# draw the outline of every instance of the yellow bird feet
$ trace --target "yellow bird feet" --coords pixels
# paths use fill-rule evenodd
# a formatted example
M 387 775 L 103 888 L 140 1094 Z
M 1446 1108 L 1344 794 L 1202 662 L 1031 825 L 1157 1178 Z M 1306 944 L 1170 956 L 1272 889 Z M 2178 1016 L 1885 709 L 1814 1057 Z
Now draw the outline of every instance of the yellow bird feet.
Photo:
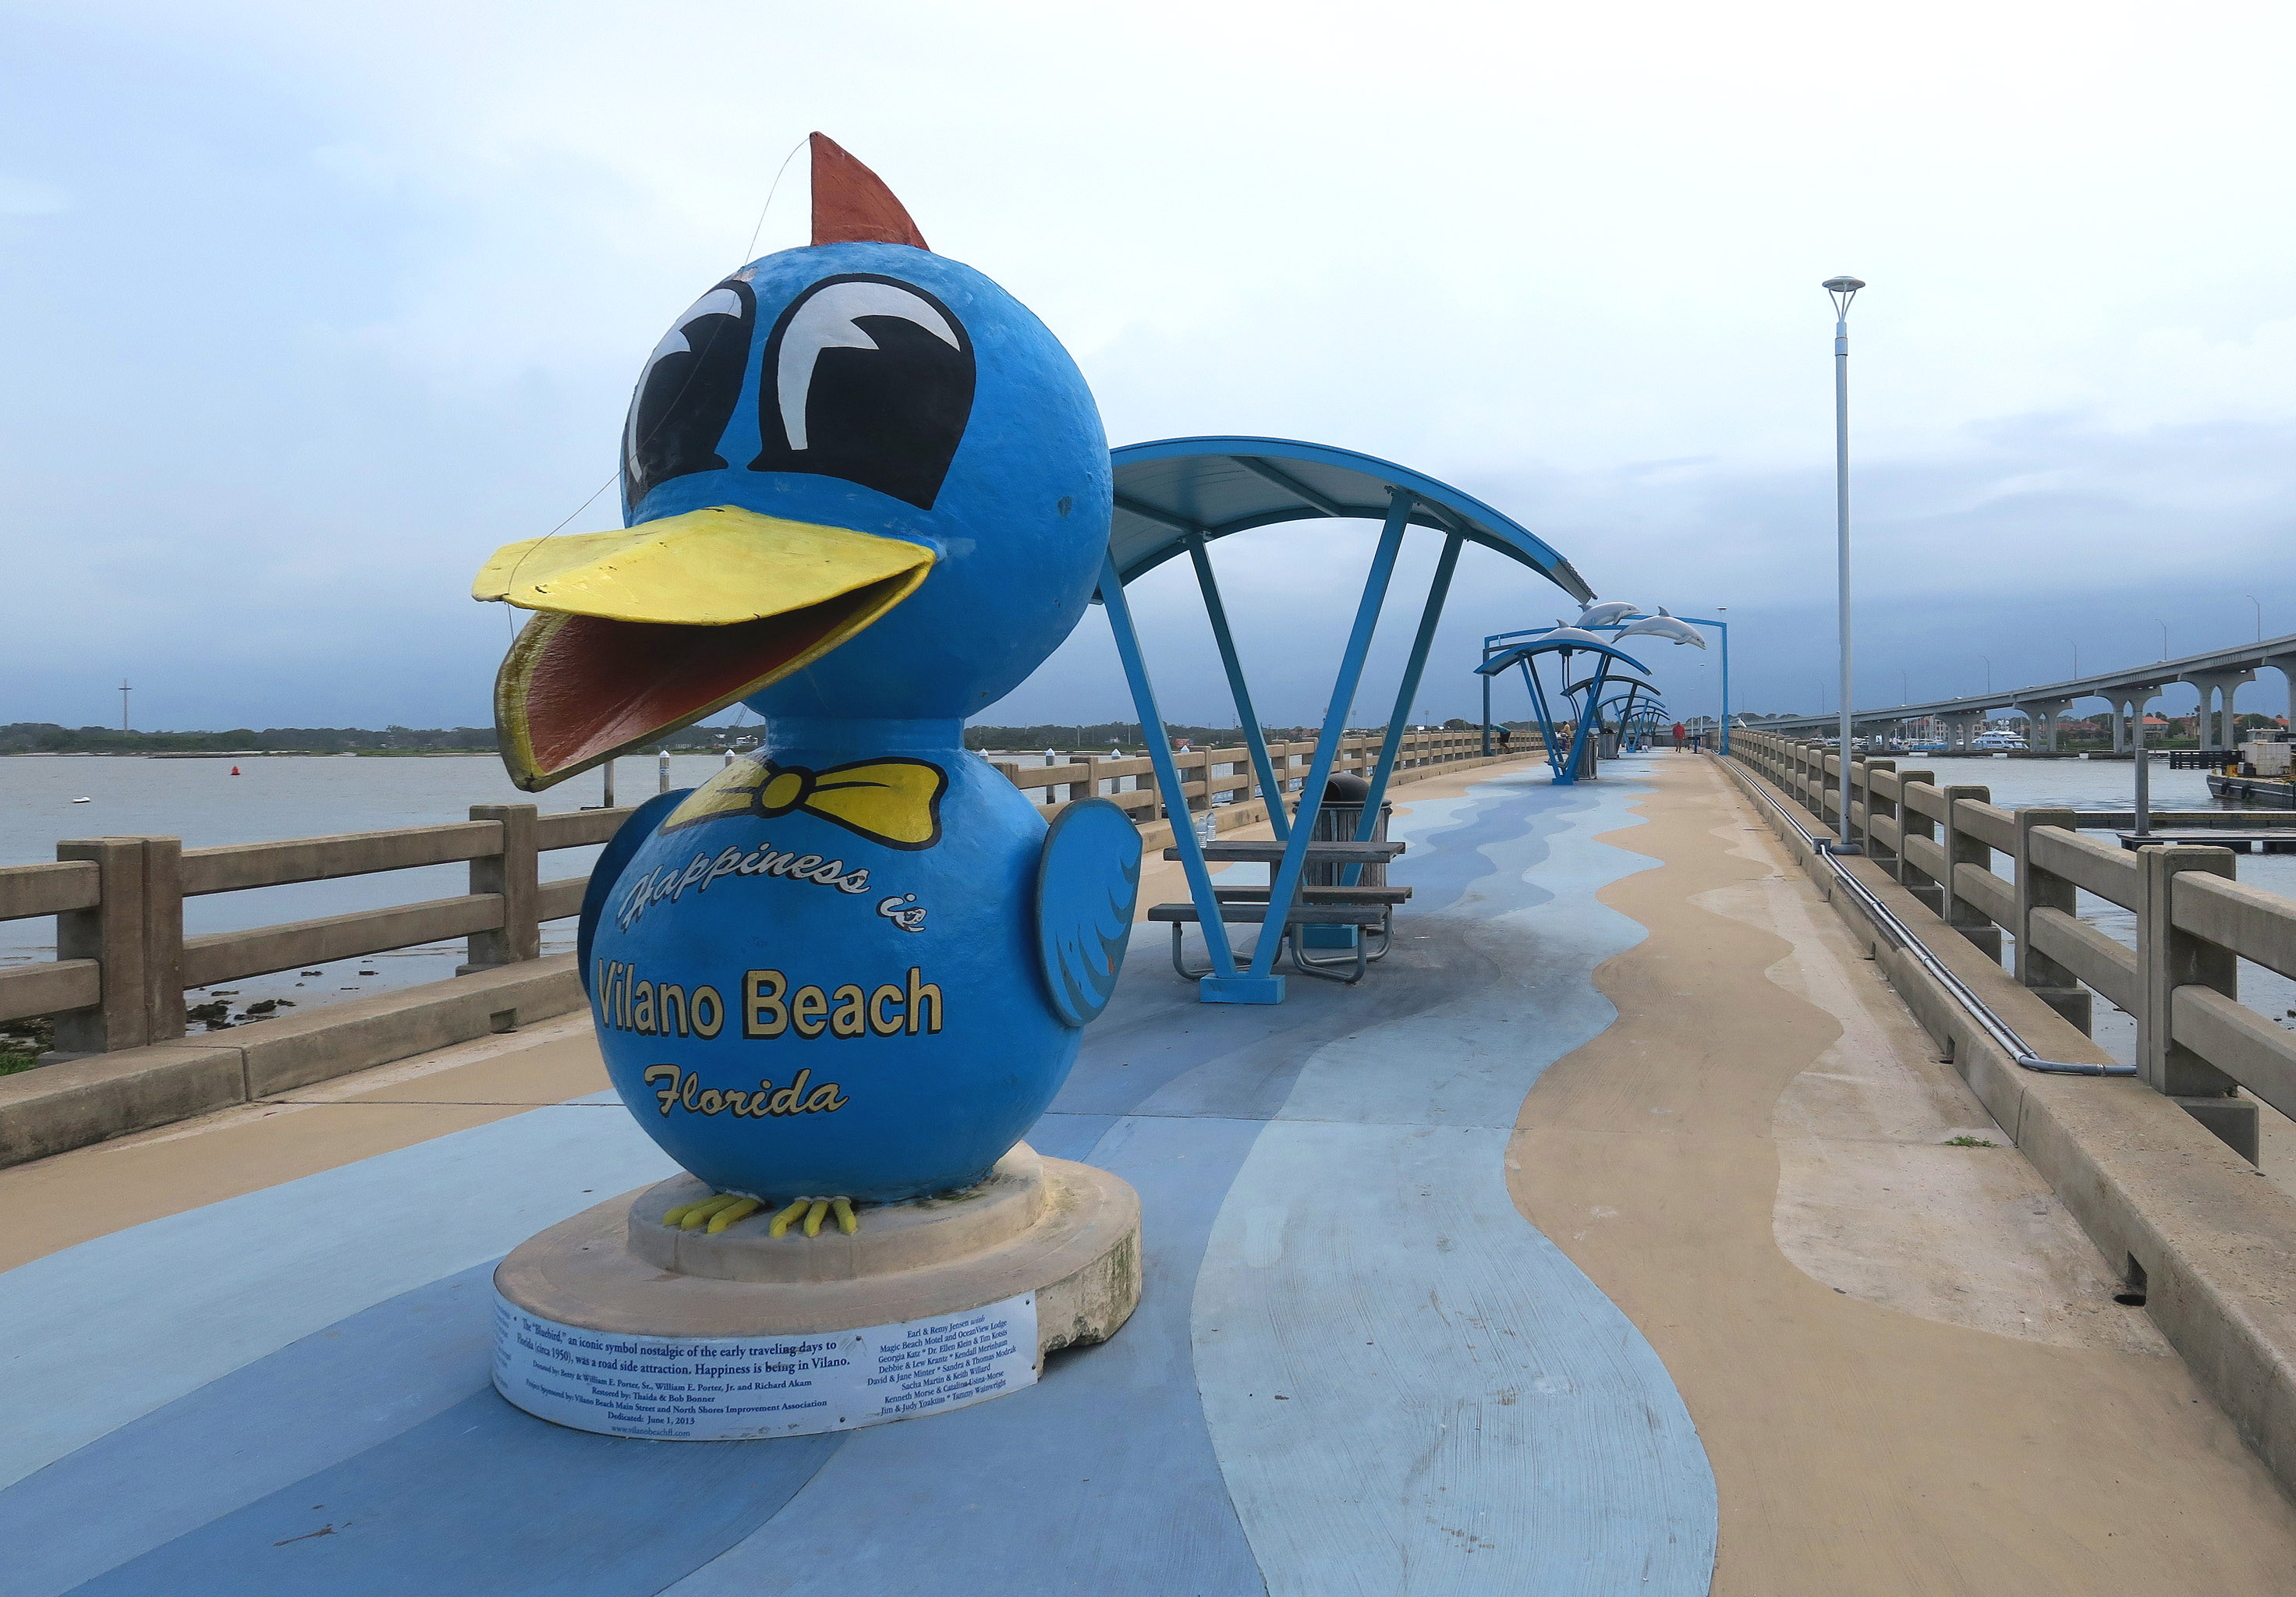
M 702 1230 L 711 1236 L 762 1210 L 766 1206 L 759 1199 L 726 1192 L 669 1208 L 662 1216 L 663 1224 L 686 1231 Z M 767 1234 L 778 1240 L 793 1225 L 801 1224 L 806 1237 L 817 1236 L 825 1219 L 832 1216 L 839 1230 L 849 1236 L 858 1230 L 858 1219 L 849 1200 L 842 1196 L 832 1199 L 799 1198 L 774 1216 Z

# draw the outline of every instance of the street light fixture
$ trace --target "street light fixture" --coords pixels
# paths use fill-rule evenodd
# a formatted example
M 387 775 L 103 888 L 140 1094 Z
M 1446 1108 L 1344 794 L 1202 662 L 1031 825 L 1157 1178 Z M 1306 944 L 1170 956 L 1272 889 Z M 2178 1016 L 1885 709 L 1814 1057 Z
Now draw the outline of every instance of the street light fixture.
M 2243 595 L 2249 597 L 2255 610 L 2256 640 L 2260 642 L 2261 636 L 2260 602 L 2254 595 Z
M 1852 837 L 1851 801 L 1852 719 L 1852 659 L 1850 600 L 1850 535 L 1848 436 L 1848 344 L 1846 315 L 1857 292 L 1866 286 L 1864 281 L 1849 275 L 1836 275 L 1823 283 L 1837 314 L 1834 343 L 1838 545 L 1838 625 L 1840 667 L 1840 725 L 1839 838 L 1834 851 L 1845 854 L 1860 852 Z

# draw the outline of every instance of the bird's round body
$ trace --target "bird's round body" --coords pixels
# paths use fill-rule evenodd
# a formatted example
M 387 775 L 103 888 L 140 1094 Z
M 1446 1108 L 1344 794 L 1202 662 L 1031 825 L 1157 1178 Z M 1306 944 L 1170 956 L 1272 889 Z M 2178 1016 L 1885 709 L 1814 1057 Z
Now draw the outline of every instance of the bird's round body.
M 583 905 L 579 957 L 610 1073 L 630 1110 L 680 1166 L 744 1199 L 898 1201 L 980 1181 L 1053 1099 L 1119 968 L 1138 878 L 1139 838 L 1121 810 L 1093 799 L 1068 807 L 1049 827 L 1013 784 L 963 747 L 962 723 L 1014 688 L 1069 635 L 1105 571 L 1113 489 L 1106 439 L 1084 375 L 1045 324 L 977 269 L 934 254 L 876 176 L 818 135 L 814 139 L 815 243 L 756 260 L 709 289 L 675 321 L 644 364 L 622 438 L 624 530 L 515 543 L 488 562 L 472 592 L 533 610 L 496 679 L 496 713 L 507 766 L 522 787 L 544 788 L 741 700 L 763 717 L 762 747 L 699 789 L 643 806 L 603 851 Z
M 1081 1036 L 1057 1018 L 1043 993 L 1034 933 L 1038 866 L 1047 828 L 1013 782 L 961 745 L 958 723 L 781 722 L 764 756 L 736 762 L 668 811 L 607 889 L 588 958 L 598 1037 L 614 1085 L 650 1134 L 683 1167 L 720 1190 L 775 1201 L 812 1195 L 890 1201 L 980 1181 L 1043 1110 L 1067 1075 Z

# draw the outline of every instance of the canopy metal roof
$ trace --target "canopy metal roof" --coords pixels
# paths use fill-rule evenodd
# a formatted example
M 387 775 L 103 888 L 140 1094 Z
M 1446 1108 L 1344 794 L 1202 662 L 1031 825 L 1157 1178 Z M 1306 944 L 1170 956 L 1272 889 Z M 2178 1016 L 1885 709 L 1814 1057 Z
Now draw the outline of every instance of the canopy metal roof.
M 1654 684 L 1644 679 L 1620 674 L 1604 678 L 1605 685 L 1623 689 L 1631 687 L 1644 691 L 1652 695 L 1660 692 Z M 1575 684 L 1567 684 L 1562 691 L 1567 694 L 1575 694 L 1593 684 L 1595 678 L 1587 677 Z
M 1268 525 L 1318 518 L 1386 520 L 1390 489 L 1403 488 L 1414 495 L 1409 523 L 1464 536 L 1540 572 L 1581 603 L 1591 602 L 1595 592 L 1560 553 L 1514 521 L 1465 493 L 1421 473 L 1356 452 L 1292 440 L 1242 437 L 1206 437 L 1141 443 L 1112 450 L 1116 501 L 1110 548 L 1120 577 L 1127 583 L 1184 550 L 1183 538 L 1195 533 L 1209 540 Z
M 1553 640 L 1542 637 L 1525 643 L 1511 645 L 1483 661 L 1476 669 L 1478 675 L 1495 676 L 1530 657 L 1550 653 L 1584 652 L 1622 661 L 1637 671 L 1648 672 L 1648 667 L 1611 645 L 1578 641 Z M 1566 688 L 1564 692 L 1576 692 L 1577 688 Z

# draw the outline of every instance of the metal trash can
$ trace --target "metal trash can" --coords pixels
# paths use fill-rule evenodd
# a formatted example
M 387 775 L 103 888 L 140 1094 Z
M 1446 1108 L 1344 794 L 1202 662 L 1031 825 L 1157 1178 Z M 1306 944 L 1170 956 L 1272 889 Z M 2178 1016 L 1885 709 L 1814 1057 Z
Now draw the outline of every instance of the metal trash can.
M 1348 774 L 1334 774 L 1328 781 L 1310 837 L 1313 841 L 1356 841 L 1371 787 L 1367 781 Z M 1356 945 L 1359 929 L 1349 926 L 1308 926 L 1300 928 L 1303 942 L 1311 948 L 1352 949 Z M 1303 868 L 1303 885 L 1331 887 L 1344 885 L 1349 866 L 1339 862 L 1309 860 Z M 1361 864 L 1353 885 L 1381 888 L 1387 885 L 1387 866 L 1383 862 Z M 1382 802 L 1374 830 L 1373 840 L 1387 841 L 1392 813 L 1391 802 Z

